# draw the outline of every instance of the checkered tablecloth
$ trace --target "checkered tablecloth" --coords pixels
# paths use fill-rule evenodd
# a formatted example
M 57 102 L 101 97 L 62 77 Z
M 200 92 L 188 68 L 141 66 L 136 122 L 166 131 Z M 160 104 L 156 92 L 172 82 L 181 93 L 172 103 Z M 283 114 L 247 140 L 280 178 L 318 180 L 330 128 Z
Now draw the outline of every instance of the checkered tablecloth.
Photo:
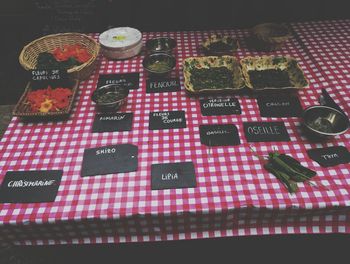
M 241 45 L 236 55 L 240 59 L 246 56 L 267 54 L 290 55 L 297 59 L 310 82 L 310 88 L 298 92 L 303 108 L 317 103 L 322 88 L 326 88 L 334 99 L 349 115 L 349 50 L 350 20 L 308 23 L 296 23 L 292 25 L 297 37 L 290 40 L 281 51 L 266 53 L 248 50 L 245 40 L 249 35 L 249 30 L 231 30 L 196 32 L 156 32 L 143 34 L 143 41 L 158 36 L 169 36 L 177 41 L 176 55 L 177 63 L 173 76 L 180 76 L 181 92 L 147 94 L 145 90 L 146 76 L 142 67 L 143 55 L 124 61 L 109 61 L 99 56 L 99 67 L 88 81 L 81 82 L 74 109 L 68 121 L 45 123 L 24 123 L 14 117 L 0 144 L 0 180 L 9 171 L 36 170 L 64 170 L 63 176 L 55 202 L 30 204 L 0 204 L 0 230 L 2 238 L 21 245 L 107 243 L 189 239 L 249 235 L 321 233 L 350 233 L 350 163 L 330 168 L 322 168 L 308 157 L 306 150 L 317 147 L 342 145 L 350 149 L 350 134 L 348 133 L 322 144 L 310 143 L 300 134 L 300 118 L 261 118 L 255 97 L 237 96 L 242 108 L 242 115 L 216 116 L 201 116 L 198 98 L 187 96 L 183 87 L 182 62 L 186 57 L 201 55 L 199 47 L 203 40 L 213 33 L 227 34 L 239 39 Z M 95 110 L 90 98 L 100 74 L 140 72 L 140 88 L 130 92 L 127 105 L 121 111 L 134 113 L 133 130 L 128 132 L 91 133 Z M 135 172 L 80 178 L 84 149 L 108 145 L 125 143 L 137 144 L 139 151 L 139 169 Z M 251 144 L 261 156 L 276 148 L 297 158 L 306 166 L 318 172 L 314 181 L 327 187 L 318 188 L 299 182 L 299 193 L 290 195 L 277 179 L 266 171 L 252 154 L 250 148 Z M 192 161 L 195 165 L 197 188 L 151 190 L 151 165 L 157 163 L 179 162 Z M 291 138 L 291 142 L 248 143 L 243 132 L 243 121 L 284 121 Z M 208 148 L 200 143 L 199 128 L 200 124 L 236 124 L 242 143 L 237 146 Z M 148 130 L 149 112 L 182 110 L 186 111 L 187 129 Z

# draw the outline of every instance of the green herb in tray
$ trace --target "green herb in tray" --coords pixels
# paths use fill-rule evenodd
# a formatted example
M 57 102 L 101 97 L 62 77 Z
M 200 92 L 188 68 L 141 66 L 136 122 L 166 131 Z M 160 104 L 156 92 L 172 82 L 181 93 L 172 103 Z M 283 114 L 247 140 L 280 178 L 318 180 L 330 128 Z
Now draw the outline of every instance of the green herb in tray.
M 234 44 L 233 41 L 230 43 L 226 43 L 222 41 L 218 41 L 210 44 L 208 48 L 209 51 L 219 52 L 224 51 L 229 51 L 233 49 L 234 48 Z
M 228 88 L 233 87 L 233 73 L 226 67 L 213 67 L 211 68 L 193 68 L 191 71 L 191 82 L 193 85 L 194 89 L 217 89 Z
M 274 69 L 268 69 L 264 70 L 253 70 L 249 71 L 249 75 L 250 81 L 253 87 L 257 89 L 262 88 L 278 88 L 291 87 L 290 79 L 287 71 L 286 70 Z

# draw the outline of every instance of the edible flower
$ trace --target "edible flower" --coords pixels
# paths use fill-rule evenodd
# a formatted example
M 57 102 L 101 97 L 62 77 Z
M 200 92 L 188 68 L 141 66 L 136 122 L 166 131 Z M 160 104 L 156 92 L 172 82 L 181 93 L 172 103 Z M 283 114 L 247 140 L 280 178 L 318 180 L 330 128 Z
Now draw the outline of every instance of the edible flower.
M 27 100 L 31 108 L 31 112 L 41 112 L 45 113 L 55 111 L 59 111 L 64 109 L 69 106 L 70 98 L 73 94 L 71 90 L 72 89 L 59 87 L 58 88 L 52 89 L 50 85 L 45 89 L 41 89 L 29 92 L 27 96 Z
M 44 102 L 42 102 L 40 108 L 39 107 L 39 112 L 41 112 L 46 113 L 50 111 L 53 106 L 52 100 L 46 98 Z
M 52 51 L 52 53 L 57 61 L 65 61 L 71 58 L 75 59 L 81 63 L 85 63 L 86 62 L 92 57 L 89 53 L 86 48 L 78 44 L 74 44 L 76 45 L 67 45 L 63 46 L 63 48 L 58 47 Z

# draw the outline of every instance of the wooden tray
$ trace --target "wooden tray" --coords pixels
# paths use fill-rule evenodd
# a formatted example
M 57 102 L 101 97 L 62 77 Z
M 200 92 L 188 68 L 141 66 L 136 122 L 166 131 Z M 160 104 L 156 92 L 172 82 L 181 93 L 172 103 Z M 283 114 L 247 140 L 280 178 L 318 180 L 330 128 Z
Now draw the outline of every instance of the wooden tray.
M 246 57 L 240 61 L 245 82 L 246 86 L 254 91 L 269 90 L 294 89 L 301 89 L 306 88 L 310 85 L 302 70 L 299 66 L 297 62 L 294 58 L 286 56 L 263 56 L 261 57 Z M 258 88 L 254 87 L 250 80 L 249 71 L 256 71 L 270 70 L 268 69 L 282 70 L 287 71 L 291 85 L 287 87 L 268 87 Z
M 28 92 L 32 91 L 32 87 L 33 83 L 29 81 L 23 94 L 15 107 L 13 111 L 13 115 L 21 118 L 33 120 L 52 120 L 68 118 L 69 115 L 72 109 L 74 100 L 79 86 L 79 80 L 66 80 L 64 83 L 64 87 L 72 89 L 72 95 L 68 106 L 66 109 L 59 111 L 43 113 L 44 112 L 32 112 L 28 103 L 27 102 L 27 96 Z
M 244 82 L 241 69 L 238 62 L 235 57 L 231 56 L 220 56 L 222 57 L 214 56 L 208 56 L 206 57 L 190 57 L 184 60 L 183 64 L 184 82 L 185 88 L 188 93 L 193 94 L 198 94 L 219 93 L 231 91 L 236 91 L 244 88 Z M 208 69 L 213 68 L 217 68 L 219 67 L 225 67 L 231 71 L 233 76 L 233 87 L 217 88 L 213 88 L 211 89 L 207 88 L 195 87 L 191 81 L 191 77 L 193 69 L 197 69 L 204 68 Z

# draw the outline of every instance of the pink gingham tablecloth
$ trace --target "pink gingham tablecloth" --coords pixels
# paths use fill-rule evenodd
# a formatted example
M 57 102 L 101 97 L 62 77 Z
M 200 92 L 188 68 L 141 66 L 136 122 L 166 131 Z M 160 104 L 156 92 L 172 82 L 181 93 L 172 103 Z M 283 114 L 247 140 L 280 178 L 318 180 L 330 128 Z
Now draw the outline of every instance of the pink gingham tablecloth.
M 235 236 L 289 234 L 350 233 L 350 164 L 343 164 L 329 168 L 322 168 L 308 157 L 306 150 L 317 147 L 342 145 L 350 149 L 349 132 L 325 143 L 310 143 L 300 134 L 300 118 L 264 118 L 260 116 L 256 99 L 237 95 L 242 109 L 242 115 L 216 116 L 201 116 L 198 98 L 187 97 L 183 86 L 182 61 L 187 57 L 201 55 L 200 43 L 212 33 L 228 34 L 239 39 L 241 46 L 236 55 L 240 59 L 244 57 L 266 54 L 289 55 L 296 58 L 310 82 L 310 87 L 298 93 L 304 108 L 317 103 L 322 88 L 326 88 L 337 103 L 349 114 L 350 93 L 349 88 L 349 50 L 350 20 L 320 22 L 295 23 L 291 26 L 299 37 L 290 39 L 281 51 L 266 53 L 248 50 L 245 40 L 250 35 L 248 30 L 228 30 L 197 32 L 156 32 L 143 34 L 143 41 L 158 36 L 169 36 L 177 41 L 176 55 L 177 65 L 173 75 L 180 77 L 181 92 L 146 94 L 145 89 L 146 75 L 142 67 L 143 55 L 124 61 L 109 61 L 99 56 L 99 67 L 89 80 L 81 82 L 73 113 L 67 121 L 44 123 L 23 123 L 17 118 L 13 118 L 0 143 L 0 182 L 8 171 L 37 170 L 63 170 L 63 176 L 55 202 L 30 204 L 0 204 L 0 230 L 2 239 L 21 245 L 111 243 L 190 239 Z M 140 89 L 130 91 L 127 105 L 121 111 L 134 112 L 133 129 L 125 132 L 91 133 L 95 110 L 90 98 L 100 74 L 140 72 Z M 125 143 L 137 145 L 139 150 L 139 169 L 135 172 L 81 178 L 80 173 L 84 149 L 108 145 Z M 299 182 L 299 193 L 289 194 L 277 179 L 266 171 L 250 151 L 251 144 L 261 156 L 276 148 L 301 160 L 302 164 L 316 171 L 315 182 L 327 187 L 318 188 Z M 157 163 L 179 162 L 192 161 L 195 165 L 197 188 L 151 190 L 151 165 Z M 291 138 L 291 142 L 272 142 L 248 143 L 243 133 L 243 121 L 283 121 Z M 242 143 L 237 146 L 208 148 L 200 143 L 199 124 L 225 124 L 236 124 Z M 186 111 L 187 129 L 148 130 L 149 112 L 182 110 Z

